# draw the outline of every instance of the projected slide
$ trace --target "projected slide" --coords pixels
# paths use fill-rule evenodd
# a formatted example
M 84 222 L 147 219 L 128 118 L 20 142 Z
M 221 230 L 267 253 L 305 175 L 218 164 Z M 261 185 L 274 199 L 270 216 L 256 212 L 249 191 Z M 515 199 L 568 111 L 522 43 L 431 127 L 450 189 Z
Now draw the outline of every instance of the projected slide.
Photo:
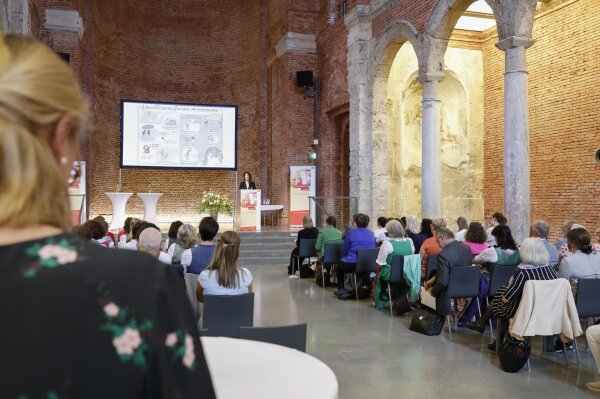
M 236 130 L 237 106 L 198 105 L 157 103 L 121 100 L 121 166 L 143 168 L 178 168 L 193 169 L 197 168 L 218 169 L 236 169 Z

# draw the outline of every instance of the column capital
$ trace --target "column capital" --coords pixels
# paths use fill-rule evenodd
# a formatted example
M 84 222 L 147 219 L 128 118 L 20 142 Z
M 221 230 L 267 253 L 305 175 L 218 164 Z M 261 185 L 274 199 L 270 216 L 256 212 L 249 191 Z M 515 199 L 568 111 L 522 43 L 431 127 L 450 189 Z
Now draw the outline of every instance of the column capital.
M 532 46 L 536 41 L 534 39 L 526 37 L 510 36 L 498 42 L 496 45 L 497 48 L 505 52 L 507 49 L 519 47 L 528 48 Z
M 444 80 L 446 76 L 445 77 L 445 73 L 441 72 L 432 72 L 430 73 L 424 73 L 420 75 L 416 78 L 417 81 L 423 84 L 430 82 L 440 82 Z
M 367 5 L 357 5 L 344 17 L 344 22 L 347 28 L 350 29 L 355 26 L 359 24 L 366 23 L 370 22 L 370 7 Z

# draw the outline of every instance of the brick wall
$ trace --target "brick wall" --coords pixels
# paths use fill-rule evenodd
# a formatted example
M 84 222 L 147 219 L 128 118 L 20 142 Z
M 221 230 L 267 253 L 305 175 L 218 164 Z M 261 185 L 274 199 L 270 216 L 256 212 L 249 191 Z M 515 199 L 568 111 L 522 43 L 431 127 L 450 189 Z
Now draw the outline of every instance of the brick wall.
M 600 21 L 600 13 L 589 11 L 597 9 L 595 0 L 578 0 L 542 12 L 535 20 L 533 36 L 537 41 L 527 52 L 529 77 L 531 184 L 531 206 L 532 220 L 545 219 L 551 224 L 553 238 L 560 234 L 560 226 L 565 219 L 573 219 L 594 231 L 600 222 L 600 166 L 594 160 L 594 152 L 600 148 L 600 114 L 597 109 L 600 103 L 596 88 L 600 85 L 600 65 L 595 58 L 600 41 L 594 30 Z M 502 153 L 503 131 L 503 87 L 504 53 L 494 47 L 498 37 L 492 36 L 484 42 L 485 106 L 485 207 L 487 215 L 503 206 L 503 158 Z

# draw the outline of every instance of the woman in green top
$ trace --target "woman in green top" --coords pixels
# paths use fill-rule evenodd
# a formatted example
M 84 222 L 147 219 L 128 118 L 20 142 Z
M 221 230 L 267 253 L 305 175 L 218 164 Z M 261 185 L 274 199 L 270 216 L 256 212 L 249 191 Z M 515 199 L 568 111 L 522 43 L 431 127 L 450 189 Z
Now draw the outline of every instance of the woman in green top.
M 499 225 L 493 229 L 492 234 L 496 242 L 496 247 L 491 247 L 483 251 L 473 259 L 473 263 L 484 265 L 489 272 L 493 273 L 493 265 L 498 265 L 515 266 L 519 264 L 521 260 L 518 248 L 513 237 L 512 236 L 510 228 L 506 225 Z
M 387 222 L 385 227 L 388 233 L 388 240 L 382 242 L 377 260 L 377 262 L 380 267 L 378 274 L 374 296 L 377 308 L 382 309 L 389 300 L 386 290 L 382 288 L 382 281 L 386 284 L 390 279 L 392 258 L 395 256 L 406 256 L 414 254 L 414 246 L 411 238 L 406 238 L 404 229 L 399 221 L 393 219 Z
M 317 241 L 315 247 L 316 251 L 319 252 L 319 258 L 323 259 L 325 255 L 325 244 L 330 243 L 342 243 L 342 232 L 336 228 L 336 218 L 333 216 L 329 216 L 326 220 L 326 227 L 320 230 L 318 234 Z

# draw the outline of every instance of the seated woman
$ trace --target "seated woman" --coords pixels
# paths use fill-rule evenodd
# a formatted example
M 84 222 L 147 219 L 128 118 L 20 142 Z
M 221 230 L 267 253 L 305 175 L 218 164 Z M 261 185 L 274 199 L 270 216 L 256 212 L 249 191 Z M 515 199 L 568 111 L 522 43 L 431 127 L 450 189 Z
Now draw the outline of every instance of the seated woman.
M 469 329 L 483 333 L 487 322 L 494 315 L 499 318 L 499 335 L 497 338 L 501 343 L 507 330 L 508 319 L 514 316 L 519 304 L 525 284 L 528 280 L 552 280 L 557 278 L 556 269 L 549 265 L 550 260 L 548 251 L 546 250 L 545 245 L 541 239 L 531 237 L 524 240 L 521 246 L 520 253 L 521 262 L 518 266 L 516 273 L 512 276 L 508 285 L 499 289 L 487 310 L 479 319 L 467 325 Z M 496 351 L 496 344 L 494 343 L 487 346 L 492 350 Z
M 492 264 L 514 266 L 518 265 L 521 261 L 518 248 L 512 236 L 510 228 L 506 225 L 497 225 L 492 231 L 492 235 L 495 239 L 496 245 L 495 247 L 491 247 L 483 251 L 473 259 L 473 263 L 483 265 L 490 273 L 493 272 L 493 268 Z
M 407 237 L 411 239 L 413 241 L 413 245 L 415 245 L 415 250 L 417 254 L 420 249 L 420 245 L 417 249 L 416 244 L 416 242 L 417 236 L 419 232 L 419 224 L 417 218 L 414 216 L 410 215 L 406 217 L 405 216 L 405 221 L 406 225 L 405 229 Z
M 130 233 L 130 228 L 132 217 L 127 217 L 124 222 L 124 223 L 123 227 L 119 230 L 117 238 L 116 247 L 120 246 L 121 244 L 125 244 Z
M 240 238 L 239 234 L 233 231 L 226 231 L 221 236 L 217 243 L 214 256 L 207 269 L 200 273 L 196 287 L 196 297 L 199 302 L 203 302 L 204 295 L 239 295 L 252 292 L 252 276 L 249 270 L 241 267 L 237 265 L 237 260 L 239 256 Z
M 382 242 L 387 239 L 386 232 L 387 232 L 386 227 L 385 227 L 389 219 L 383 216 L 379 216 L 377 220 L 377 229 L 373 231 L 376 241 L 378 245 Z
M 164 252 L 168 252 L 171 247 L 175 244 L 177 243 L 177 233 L 179 229 L 183 224 L 183 222 L 179 221 L 175 221 L 171 223 L 168 233 L 168 237 L 164 242 L 163 246 L 163 250 Z
M 487 234 L 485 229 L 481 223 L 477 222 L 471 222 L 468 227 L 464 243 L 471 248 L 471 252 L 474 256 L 478 255 L 485 250 L 488 249 L 487 238 Z
M 197 233 L 195 227 L 189 224 L 184 224 L 178 229 L 177 236 L 177 243 L 171 246 L 167 252 L 168 255 L 171 256 L 173 264 L 181 264 L 181 258 L 183 253 L 187 250 L 192 248 L 196 246 L 197 242 Z
M 558 252 L 559 264 L 563 259 L 573 255 L 573 253 L 568 245 L 568 240 L 562 244 L 562 246 L 558 248 Z M 593 255 L 600 256 L 600 245 L 591 245 L 591 254 Z M 582 229 L 587 230 L 584 226 L 575 223 L 571 225 L 570 231 L 574 229 Z M 568 236 L 568 231 L 567 234 Z
M 437 219 L 433 219 L 430 228 L 432 235 L 432 237 L 426 239 L 422 244 L 420 249 L 419 254 L 421 258 L 421 276 L 424 277 L 427 271 L 429 260 L 430 255 L 438 255 L 442 250 L 442 248 L 437 241 L 435 235 L 435 231 L 440 228 L 446 227 L 446 223 L 444 219 L 439 218 Z
M 325 222 L 327 226 L 319 231 L 315 248 L 318 253 L 320 259 L 323 260 L 325 255 L 325 244 L 332 243 L 342 243 L 342 232 L 336 228 L 337 222 L 335 216 L 328 216 Z M 329 265 L 323 265 L 324 268 Z
M 420 232 L 412 237 L 409 236 L 413 241 L 415 248 L 415 253 L 419 254 L 421 249 L 422 244 L 429 238 L 434 237 L 431 229 L 432 219 L 427 218 L 423 218 L 421 223 Z
M 218 232 L 219 228 L 218 222 L 213 218 L 209 216 L 202 219 L 199 225 L 200 243 L 195 247 L 184 251 L 181 257 L 181 264 L 185 269 L 185 273 L 199 274 L 207 268 L 213 256 L 215 247 L 214 238 Z
M 119 248 L 123 249 L 136 250 L 138 249 L 138 239 L 140 231 L 140 227 L 144 221 L 137 218 L 132 218 L 130 222 L 130 234 L 126 237 L 126 241 L 121 240 L 119 243 Z
M 372 231 L 367 228 L 370 220 L 366 214 L 358 213 L 353 216 L 352 225 L 357 228 L 347 230 L 342 253 L 344 254 L 337 268 L 337 291 L 334 293 L 339 296 L 348 294 L 351 291 L 344 288 L 344 273 L 355 273 L 357 264 L 357 253 L 358 249 L 376 248 L 376 244 L 375 237 Z
M 377 260 L 377 264 L 381 266 L 378 272 L 374 296 L 377 309 L 382 309 L 389 299 L 385 287 L 390 278 L 391 265 L 393 256 L 405 256 L 412 255 L 415 250 L 411 239 L 405 237 L 405 231 L 400 222 L 394 219 L 387 222 L 385 227 L 388 239 L 382 242 Z
M 288 269 L 288 275 L 292 275 L 292 270 L 297 271 L 297 264 L 303 264 L 304 258 L 300 258 L 297 263 L 296 257 L 299 255 L 300 241 L 303 239 L 317 239 L 319 234 L 319 230 L 314 227 L 313 220 L 308 214 L 303 217 L 303 229 L 298 232 L 297 237 L 296 243 L 296 247 L 292 250 L 290 258 L 290 263 Z
M 591 236 L 587 230 L 583 228 L 576 228 L 571 230 L 567 234 L 567 243 L 569 250 L 572 254 L 568 257 L 564 257 L 560 263 L 558 271 L 558 276 L 567 279 L 575 286 L 580 278 L 599 278 L 600 274 L 600 256 L 596 256 L 592 254 Z

